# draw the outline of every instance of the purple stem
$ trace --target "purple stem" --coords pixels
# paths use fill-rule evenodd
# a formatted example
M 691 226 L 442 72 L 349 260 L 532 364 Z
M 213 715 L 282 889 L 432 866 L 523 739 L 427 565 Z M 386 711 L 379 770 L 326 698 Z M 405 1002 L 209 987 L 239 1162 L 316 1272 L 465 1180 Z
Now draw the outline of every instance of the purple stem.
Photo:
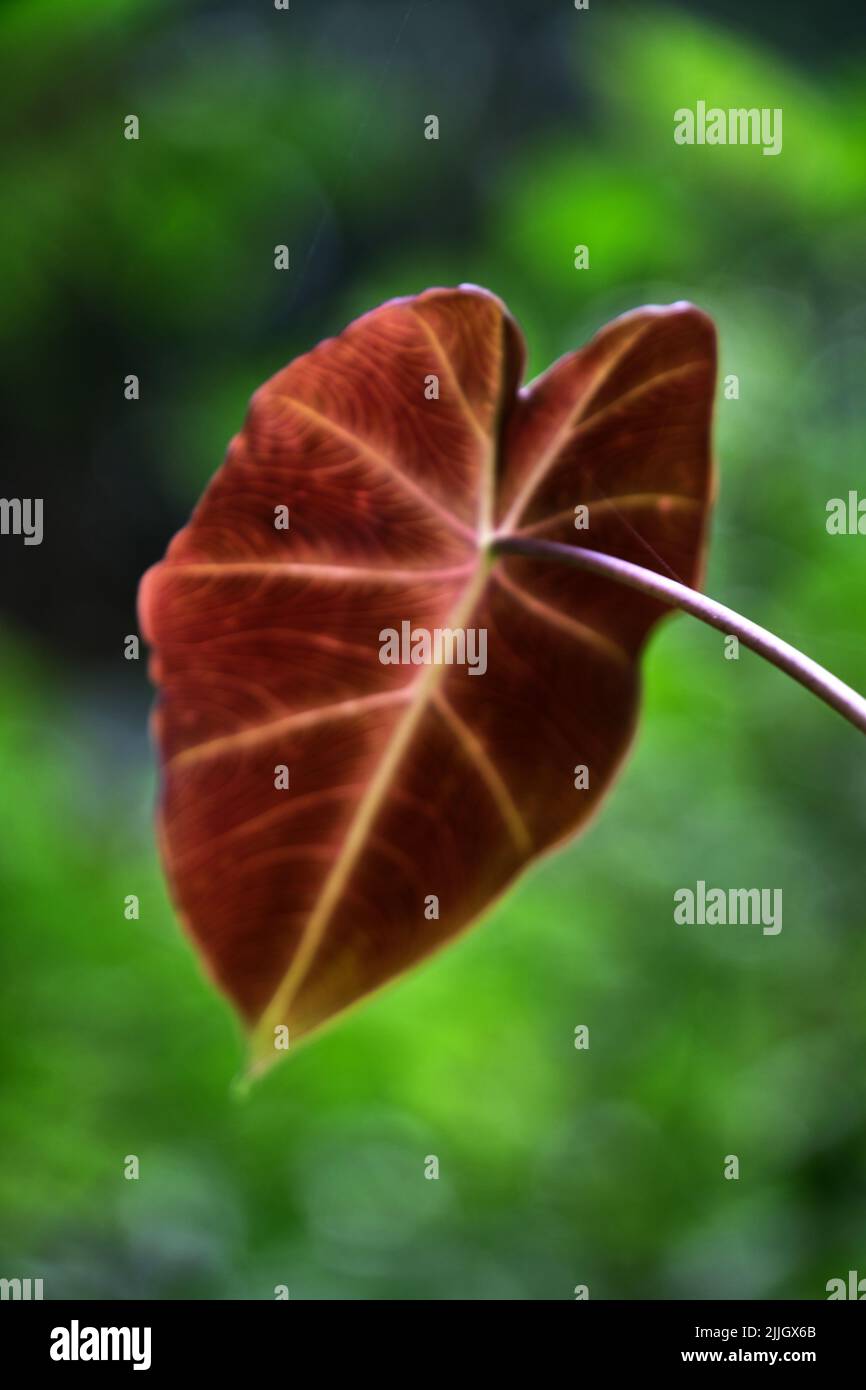
M 821 666 L 771 632 L 743 617 L 731 609 L 677 581 L 644 567 L 604 553 L 531 538 L 500 536 L 492 541 L 492 553 L 517 555 L 540 561 L 555 561 L 612 579 L 668 605 L 682 609 L 724 633 L 736 635 L 739 640 L 811 691 L 866 734 L 866 699 Z

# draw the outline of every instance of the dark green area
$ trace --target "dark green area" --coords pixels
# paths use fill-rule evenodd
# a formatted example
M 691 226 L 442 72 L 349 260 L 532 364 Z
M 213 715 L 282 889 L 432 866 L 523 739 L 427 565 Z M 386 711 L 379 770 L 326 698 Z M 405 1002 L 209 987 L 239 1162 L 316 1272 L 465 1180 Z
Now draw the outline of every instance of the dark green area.
M 635 751 L 599 820 L 577 844 L 538 866 L 476 931 L 279 1067 L 245 1099 L 231 1089 L 244 1055 L 233 1014 L 204 978 L 167 902 L 152 837 L 145 663 L 122 660 L 138 578 L 182 522 L 240 422 L 250 392 L 288 359 L 382 299 L 437 284 L 478 281 L 504 297 L 527 331 L 533 375 L 616 313 L 641 303 L 692 298 L 718 320 L 724 375 L 739 375 L 740 400 L 718 400 L 719 492 L 707 589 L 792 641 L 860 689 L 866 688 L 866 537 L 826 535 L 825 504 L 866 480 L 866 63 L 856 4 L 627 5 L 400 3 L 176 4 L 139 0 L 15 0 L 0 11 L 5 70 L 0 107 L 11 135 L 0 171 L 8 213 L 0 233 L 5 414 L 3 495 L 45 497 L 44 545 L 1 538 L 0 753 L 3 1032 L 0 1185 L 0 1275 L 44 1277 L 47 1296 L 270 1298 L 281 1283 L 297 1298 L 567 1299 L 584 1282 L 594 1297 L 823 1297 L 826 1280 L 866 1266 L 866 939 L 863 901 L 866 744 L 850 726 L 749 653 L 727 662 L 721 637 L 682 617 L 661 628 L 645 660 L 646 702 Z M 674 145 L 673 109 L 697 102 L 784 108 L 784 152 Z M 712 885 L 782 887 L 784 928 L 674 926 L 673 891 L 701 879 Z M 141 402 L 122 400 L 126 373 L 141 375 Z M 292 270 L 274 271 L 273 246 L 290 245 Z M 140 115 L 141 140 L 121 138 L 126 113 Z M 441 117 L 439 143 L 422 139 L 426 113 Z M 141 896 L 141 921 L 123 919 L 128 893 Z M 590 270 L 573 269 L 575 244 L 590 245 Z M 590 1026 L 590 1051 L 573 1049 L 575 1025 Z M 727 1154 L 740 1156 L 740 1181 L 722 1179 Z M 140 1181 L 123 1180 L 128 1154 L 140 1157 Z M 440 1181 L 423 1180 L 429 1154 L 440 1158 Z

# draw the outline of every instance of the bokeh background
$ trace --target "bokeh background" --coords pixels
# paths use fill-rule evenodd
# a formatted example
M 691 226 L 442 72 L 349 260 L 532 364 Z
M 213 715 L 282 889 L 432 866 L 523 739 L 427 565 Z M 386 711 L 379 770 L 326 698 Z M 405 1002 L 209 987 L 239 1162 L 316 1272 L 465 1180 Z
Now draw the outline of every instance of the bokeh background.
M 532 872 L 477 930 L 274 1070 L 245 1099 L 232 1087 L 245 1055 L 238 1025 L 203 975 L 169 905 L 154 847 L 146 663 L 123 660 L 138 578 L 184 521 L 258 384 L 296 354 L 385 297 L 475 280 L 502 294 L 526 329 L 533 375 L 616 313 L 644 302 L 692 298 L 719 321 L 723 373 L 738 373 L 741 399 L 718 403 L 720 490 L 706 587 L 866 689 L 866 538 L 826 535 L 825 502 L 866 483 L 866 37 L 860 0 L 663 4 L 479 3 L 292 0 L 289 13 L 237 0 L 6 0 L 0 12 L 3 57 L 2 387 L 6 400 L 2 494 L 45 497 L 44 544 L 0 538 L 0 870 L 2 1029 L 0 1275 L 44 1277 L 46 1298 L 270 1298 L 281 1283 L 298 1299 L 567 1299 L 584 1283 L 594 1298 L 823 1298 L 827 1279 L 866 1267 L 866 935 L 864 917 L 865 744 L 852 727 L 749 653 L 726 662 L 720 637 L 683 616 L 662 626 L 647 653 L 645 710 L 633 755 L 603 813 L 582 840 Z M 674 146 L 672 111 L 695 102 L 784 108 L 784 153 Z M 671 895 L 701 878 L 713 885 L 782 887 L 785 928 L 773 939 L 750 927 L 675 927 Z M 126 113 L 141 117 L 139 143 L 121 138 Z M 291 246 L 291 271 L 273 269 L 275 244 Z M 574 244 L 590 245 L 590 270 L 574 271 Z M 122 397 L 128 372 L 141 376 L 140 402 Z M 740 1156 L 740 1181 L 723 1180 L 725 1155 Z M 439 143 L 422 139 L 428 113 L 440 116 Z M 141 920 L 123 918 L 128 893 L 141 896 Z M 140 1181 L 123 1180 L 128 1154 L 140 1157 Z M 572 1046 L 579 1023 L 590 1026 L 590 1051 Z M 428 1154 L 440 1158 L 439 1182 L 422 1177 Z

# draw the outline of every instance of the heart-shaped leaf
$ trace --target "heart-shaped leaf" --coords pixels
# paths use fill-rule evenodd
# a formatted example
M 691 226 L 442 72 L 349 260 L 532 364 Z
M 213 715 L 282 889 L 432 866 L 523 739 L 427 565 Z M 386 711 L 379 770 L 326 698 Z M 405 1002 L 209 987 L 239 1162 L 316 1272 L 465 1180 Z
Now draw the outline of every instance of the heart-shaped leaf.
M 585 824 L 610 784 L 632 737 L 638 699 L 638 657 L 649 630 L 666 609 L 601 577 L 491 551 L 496 536 L 519 534 L 580 543 L 698 583 L 711 482 L 710 429 L 716 339 L 709 319 L 686 303 L 625 314 L 522 390 L 524 351 L 520 332 L 497 297 L 468 285 L 387 303 L 284 368 L 254 395 L 245 425 L 187 525 L 141 582 L 140 613 L 160 694 L 154 726 L 164 762 L 159 837 L 175 901 L 216 978 L 253 1029 L 258 1059 L 273 1057 L 275 1037 L 299 1038 L 407 969 L 470 925 L 523 868 Z

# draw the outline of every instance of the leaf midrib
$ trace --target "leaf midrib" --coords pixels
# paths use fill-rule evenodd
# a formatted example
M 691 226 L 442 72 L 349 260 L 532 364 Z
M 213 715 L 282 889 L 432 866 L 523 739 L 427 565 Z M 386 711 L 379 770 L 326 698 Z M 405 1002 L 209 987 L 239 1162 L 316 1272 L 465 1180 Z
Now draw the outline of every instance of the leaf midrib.
M 319 894 L 292 961 L 260 1019 L 255 1032 L 254 1048 L 264 1059 L 273 1048 L 273 1027 L 286 1023 L 291 1005 L 308 973 L 344 889 L 419 724 L 447 670 L 444 665 L 431 665 L 417 681 L 414 695 L 397 725 L 340 849 L 339 855 Z M 495 560 L 487 547 L 488 530 L 494 513 L 498 450 L 506 384 L 505 359 L 506 324 L 503 316 L 500 326 L 499 397 L 480 465 L 478 531 L 474 538 L 477 546 L 477 564 L 446 621 L 447 628 L 461 628 L 476 606 Z

